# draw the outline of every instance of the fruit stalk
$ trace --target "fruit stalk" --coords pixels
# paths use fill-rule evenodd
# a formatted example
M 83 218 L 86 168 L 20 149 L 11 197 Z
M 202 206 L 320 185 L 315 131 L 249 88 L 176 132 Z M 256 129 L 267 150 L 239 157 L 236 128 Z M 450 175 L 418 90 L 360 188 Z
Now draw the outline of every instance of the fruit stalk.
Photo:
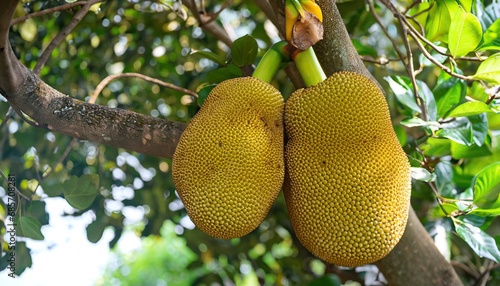
M 316 56 L 312 47 L 310 47 L 304 51 L 298 50 L 293 53 L 292 58 L 303 80 L 307 87 L 310 87 L 322 82 L 327 78 Z
M 291 58 L 287 48 L 288 43 L 285 41 L 281 41 L 272 45 L 270 49 L 266 52 L 257 66 L 252 76 L 259 79 L 269 83 L 280 68 L 282 63 L 290 62 Z

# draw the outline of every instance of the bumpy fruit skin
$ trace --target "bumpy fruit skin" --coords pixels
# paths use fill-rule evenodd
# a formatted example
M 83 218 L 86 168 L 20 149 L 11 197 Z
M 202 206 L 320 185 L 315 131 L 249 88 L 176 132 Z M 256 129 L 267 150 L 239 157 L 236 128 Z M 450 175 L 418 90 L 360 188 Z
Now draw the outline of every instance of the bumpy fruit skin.
M 285 123 L 288 140 L 285 153 L 288 174 L 284 189 L 286 202 L 294 230 L 302 244 L 316 256 L 327 262 L 342 266 L 353 267 L 375 262 L 388 254 L 400 239 L 404 231 L 408 217 L 411 187 L 410 166 L 393 130 L 387 104 L 382 93 L 374 83 L 363 75 L 349 72 L 340 72 L 313 87 L 296 91 L 287 101 L 285 111 Z
M 189 124 L 182 136 L 174 154 L 172 175 L 177 190 L 189 216 L 196 226 L 206 233 L 218 238 L 226 239 L 244 236 L 256 228 L 264 219 L 282 187 L 284 176 L 284 130 L 283 123 L 284 101 L 280 92 L 268 83 L 252 77 L 243 77 L 224 81 L 217 85 L 211 92 L 202 107 Z

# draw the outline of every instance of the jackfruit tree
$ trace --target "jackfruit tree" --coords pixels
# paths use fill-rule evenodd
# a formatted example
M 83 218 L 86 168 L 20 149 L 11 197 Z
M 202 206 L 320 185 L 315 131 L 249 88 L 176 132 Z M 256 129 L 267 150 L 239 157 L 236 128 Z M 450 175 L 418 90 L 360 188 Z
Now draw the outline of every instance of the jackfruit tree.
M 111 248 L 127 233 L 139 234 L 147 244 L 158 240 L 158 251 L 144 245 L 146 255 L 155 255 L 150 265 L 155 271 L 144 269 L 147 261 L 142 254 L 119 271 L 102 276 L 111 284 L 124 277 L 127 271 L 138 277 L 129 281 L 154 281 L 171 285 L 352 285 L 498 285 L 500 281 L 499 223 L 500 205 L 500 53 L 500 3 L 496 0 L 474 1 L 432 0 L 428 1 L 318 0 L 199 1 L 187 0 L 129 1 L 38 1 L 0 0 L 0 157 L 1 284 L 16 275 L 29 275 L 29 268 L 35 269 L 36 242 L 43 243 L 51 223 L 48 206 L 52 200 L 64 201 L 70 210 L 65 216 L 90 217 L 86 238 L 93 243 L 100 241 L 105 231 L 112 231 Z M 56 268 L 46 283 L 59 284 Z M 169 248 L 167 260 L 160 257 L 163 248 Z M 67 262 L 80 265 L 78 256 Z

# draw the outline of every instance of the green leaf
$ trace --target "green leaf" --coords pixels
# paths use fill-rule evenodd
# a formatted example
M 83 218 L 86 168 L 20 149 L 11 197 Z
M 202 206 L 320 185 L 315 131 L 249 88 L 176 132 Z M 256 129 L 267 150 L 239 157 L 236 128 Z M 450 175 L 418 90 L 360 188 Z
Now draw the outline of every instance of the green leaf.
M 68 180 L 64 182 L 65 189 L 64 192 L 64 196 L 65 198 L 71 206 L 77 209 L 86 209 L 91 205 L 95 198 L 98 192 L 99 188 L 99 176 L 95 174 L 88 174 L 80 177 L 73 176 Z
M 435 180 L 436 179 L 436 175 L 433 173 L 431 173 L 427 170 L 423 168 L 411 167 L 410 169 L 411 177 L 416 180 L 427 182 L 431 182 Z
M 413 94 L 413 90 L 410 79 L 405 77 L 395 76 L 390 76 L 384 78 L 389 84 L 398 101 L 408 107 L 412 110 L 416 112 L 421 113 L 421 109 L 416 102 Z
M 448 44 L 451 55 L 456 58 L 457 57 L 465 56 L 476 48 L 480 42 L 482 38 L 482 28 L 480 23 L 478 19 L 471 13 L 469 13 L 462 9 L 457 9 L 452 19 L 448 36 Z
M 481 146 L 476 146 L 478 145 L 473 144 L 469 146 L 459 143 L 452 141 L 450 151 L 451 149 L 451 154 L 454 159 L 458 159 L 473 158 L 491 155 L 491 151 L 487 145 L 485 144 Z
M 481 63 L 476 72 L 476 74 L 472 76 L 475 79 L 483 80 L 493 85 L 497 85 L 500 84 L 500 53 L 496 53 L 496 54 L 489 56 L 485 61 Z
M 377 58 L 378 56 L 377 50 L 371 46 L 369 46 L 362 44 L 359 40 L 355 39 L 352 39 L 352 42 L 358 53 L 360 55 L 370 56 L 374 58 Z
M 429 137 L 427 140 L 424 144 L 420 146 L 420 148 L 424 153 L 427 156 L 431 156 L 440 157 L 445 156 L 450 154 L 451 142 L 452 141 L 448 139 L 438 138 Z
M 251 35 L 246 35 L 242 37 L 235 40 L 231 47 L 231 53 L 233 62 L 236 66 L 241 67 L 248 65 L 252 65 L 255 61 L 257 55 L 258 49 L 258 45 L 256 41 Z
M 18 224 L 16 230 L 18 235 L 21 236 L 31 238 L 35 240 L 43 240 L 44 236 L 41 231 L 41 223 L 36 219 L 30 216 L 26 216 L 24 215 L 19 217 L 19 219 L 17 223 Z
M 489 131 L 488 125 L 488 121 L 487 117 L 485 113 L 481 114 L 470 116 L 468 118 L 472 125 L 473 141 L 473 143 L 477 145 L 478 146 L 482 146 L 484 143 Z
M 411 118 L 404 119 L 399 123 L 407 127 L 428 127 L 432 129 L 438 129 L 440 125 L 438 122 L 432 121 L 424 121 L 423 119 L 417 117 Z
M 425 82 L 418 80 L 417 79 L 417 84 L 420 96 L 421 96 L 424 102 L 427 114 L 427 117 L 429 121 L 435 121 L 437 118 L 437 109 L 435 99 L 433 94 Z
M 463 80 L 452 77 L 442 82 L 434 88 L 433 92 L 436 98 L 437 112 L 440 118 L 444 118 L 447 113 L 452 109 L 457 106 L 465 95 L 466 91 L 466 86 Z
M 197 105 L 201 107 L 210 93 L 216 85 L 217 84 L 211 84 L 203 87 L 198 93 Z
M 8 249 L 14 252 L 6 252 L 7 255 L 3 255 L 0 259 L 0 269 L 4 269 L 10 266 L 10 261 L 7 260 L 11 257 L 9 253 L 15 253 L 15 267 L 9 270 L 9 274 L 11 270 L 18 276 L 22 274 L 26 269 L 32 266 L 31 248 L 26 247 L 26 242 L 22 241 L 17 241 L 15 245 L 15 249 Z M 2 272 L 3 275 L 7 275 L 8 273 Z M 9 276 L 5 279 L 11 279 Z
M 224 66 L 225 64 L 225 59 L 219 55 L 211 51 L 201 50 L 196 50 L 191 52 L 191 55 L 199 56 L 203 58 L 206 58 L 212 61 L 221 66 Z
M 104 224 L 102 220 L 97 219 L 91 223 L 87 226 L 87 238 L 89 241 L 93 243 L 97 243 L 101 238 L 105 229 L 106 225 Z
M 435 133 L 441 138 L 447 138 L 452 140 L 458 143 L 469 146 L 472 145 L 473 141 L 472 125 L 469 120 L 465 117 L 458 117 L 453 122 L 445 123 L 441 124 L 442 129 Z
M 500 50 L 500 19 L 497 19 L 492 25 L 488 27 L 488 29 L 484 32 L 483 37 L 483 42 L 479 49 L 479 50 L 483 51 L 484 50 Z
M 493 112 L 489 106 L 483 102 L 475 101 L 468 101 L 458 106 L 454 109 L 448 114 L 448 117 L 458 117 L 475 115 L 480 114 L 486 112 Z
M 429 13 L 425 27 L 426 36 L 430 41 L 435 42 L 440 41 L 447 42 L 448 38 L 448 33 L 451 22 L 451 17 L 459 7 L 455 0 L 440 0 L 438 1 L 434 1 Z
M 499 200 L 500 190 L 500 162 L 498 162 L 488 166 L 476 175 L 473 181 L 473 186 L 474 196 L 473 203 L 480 208 L 486 209 L 488 208 L 493 209 L 498 207 L 500 212 L 500 204 Z
M 435 182 L 436 184 L 436 188 L 439 194 L 442 196 L 450 198 L 455 197 L 456 193 L 455 189 L 455 185 L 453 182 L 453 169 L 450 161 L 442 161 L 435 165 L 434 172 L 436 178 Z
M 207 78 L 210 83 L 212 83 L 216 84 L 222 82 L 222 81 L 242 76 L 242 72 L 240 68 L 235 65 L 235 64 L 232 63 L 225 67 L 210 71 L 207 74 Z
M 341 280 L 340 279 L 337 275 L 332 274 L 328 274 L 322 277 L 318 278 L 317 278 L 311 281 L 308 285 L 309 286 L 341 286 L 342 284 Z
M 500 253 L 494 239 L 484 231 L 477 227 L 454 218 L 453 220 L 457 234 L 473 249 L 475 253 L 481 257 L 487 258 L 492 260 L 496 262 L 500 262 Z

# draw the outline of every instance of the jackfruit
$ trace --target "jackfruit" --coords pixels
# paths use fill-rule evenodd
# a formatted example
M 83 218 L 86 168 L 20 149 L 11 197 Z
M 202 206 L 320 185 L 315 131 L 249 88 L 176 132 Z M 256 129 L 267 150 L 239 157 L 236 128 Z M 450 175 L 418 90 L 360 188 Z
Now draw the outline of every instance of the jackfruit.
M 284 191 L 287 207 L 293 228 L 302 244 L 313 254 L 326 262 L 342 266 L 353 267 L 375 262 L 388 254 L 400 239 L 405 229 L 409 211 L 411 183 L 409 162 L 397 139 L 391 123 L 388 107 L 384 96 L 375 83 L 363 75 L 350 72 L 341 72 L 333 75 L 317 85 L 294 92 L 286 102 L 285 113 L 285 126 L 288 139 L 285 150 L 287 174 Z
M 191 121 L 182 135 L 174 154 L 172 175 L 176 188 L 189 216 L 196 226 L 204 232 L 218 238 L 226 239 L 244 236 L 256 228 L 264 219 L 281 189 L 284 178 L 284 130 L 283 123 L 284 101 L 280 92 L 270 84 L 253 77 L 244 77 L 223 81 L 212 90 L 201 108 Z

